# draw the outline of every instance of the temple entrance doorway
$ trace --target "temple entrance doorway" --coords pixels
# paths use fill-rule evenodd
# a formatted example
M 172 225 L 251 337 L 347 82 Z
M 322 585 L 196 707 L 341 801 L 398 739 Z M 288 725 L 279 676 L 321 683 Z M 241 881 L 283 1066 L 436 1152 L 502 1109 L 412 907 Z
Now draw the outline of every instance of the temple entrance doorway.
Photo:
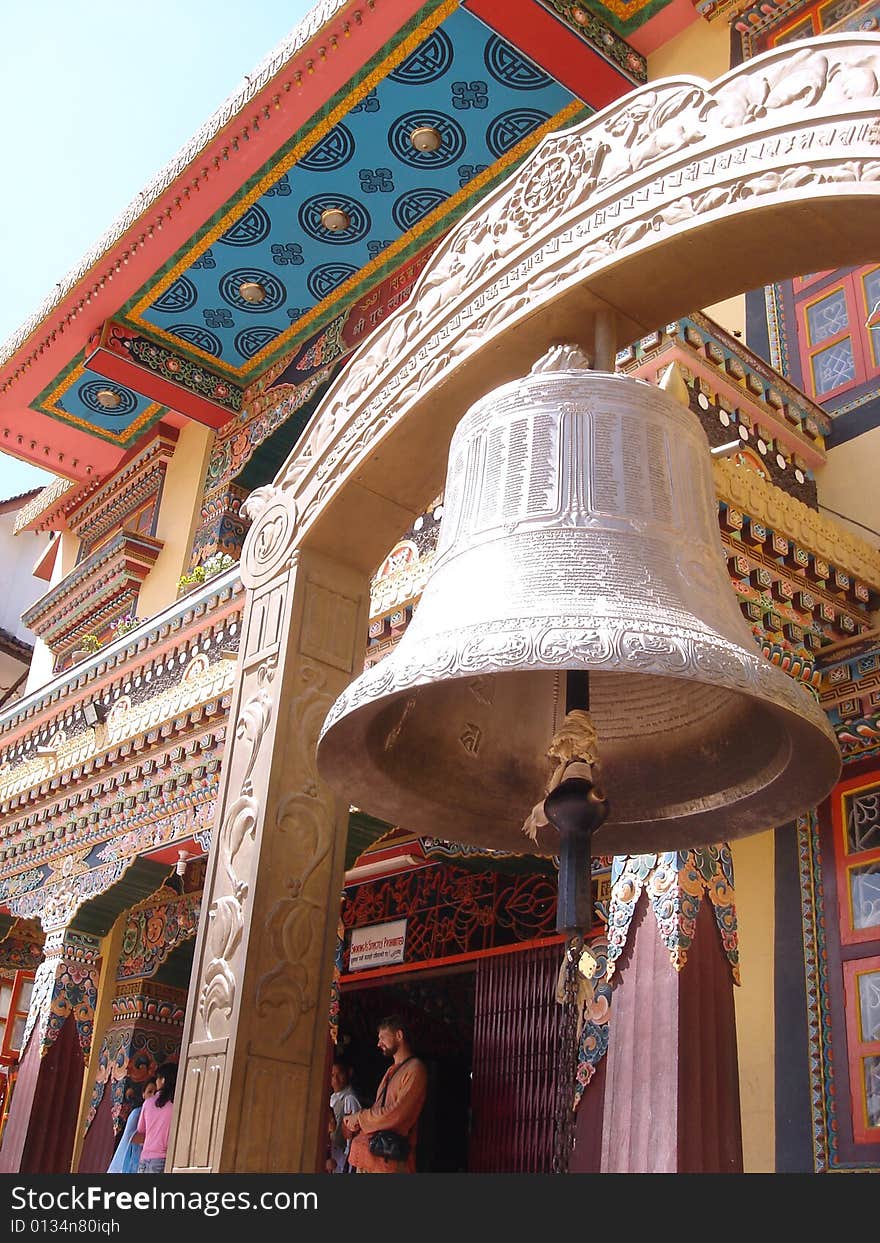
M 418 1172 L 550 1173 L 553 1161 L 561 1012 L 555 998 L 560 956 L 558 936 L 454 963 L 379 975 L 364 981 L 349 976 L 341 982 L 339 1044 L 340 1054 L 352 1064 L 355 1089 L 368 1106 L 388 1063 L 377 1049 L 377 1026 L 384 1017 L 396 1013 L 412 1025 L 414 1049 L 428 1067 L 429 1093 L 419 1126 Z M 581 1170 L 592 1169 L 591 1132 L 601 1125 L 601 1099 L 594 1094 L 580 1114 L 578 1126 L 583 1133 Z
M 182 1028 L 192 968 L 195 942 L 190 937 L 175 945 L 151 976 L 131 976 L 126 973 L 116 981 L 112 1021 L 103 1036 L 96 1081 L 93 1085 L 86 1132 L 77 1169 L 79 1173 L 105 1173 L 121 1137 L 131 1109 L 141 1104 L 144 1085 L 162 1063 L 179 1060 Z
M 417 1164 L 419 1172 L 467 1172 L 471 1127 L 471 1094 L 474 1016 L 475 972 L 472 965 L 414 973 L 408 978 L 388 976 L 343 986 L 340 1004 L 340 1047 L 353 1068 L 353 1083 L 364 1105 L 371 1104 L 388 1063 L 377 1047 L 377 1025 L 384 1018 L 395 1013 L 412 1025 L 413 1047 L 427 1068 L 429 1079 L 428 1095 L 419 1125 Z

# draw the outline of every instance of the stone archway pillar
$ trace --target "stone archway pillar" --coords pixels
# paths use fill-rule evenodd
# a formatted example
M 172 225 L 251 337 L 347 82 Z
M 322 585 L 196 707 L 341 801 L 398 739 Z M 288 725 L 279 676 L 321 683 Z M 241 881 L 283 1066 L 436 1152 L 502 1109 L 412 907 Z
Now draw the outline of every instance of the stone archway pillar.
M 255 493 L 248 506 L 255 523 L 244 549 L 241 574 L 249 591 L 239 655 L 239 680 L 231 710 L 223 779 L 185 1021 L 174 1125 L 167 1169 L 182 1172 L 314 1172 L 326 1114 L 326 1060 L 330 988 L 349 810 L 318 781 L 314 758 L 319 730 L 330 706 L 362 661 L 369 600 L 368 577 L 307 549 L 294 550 L 296 505 L 281 489 L 265 488 Z

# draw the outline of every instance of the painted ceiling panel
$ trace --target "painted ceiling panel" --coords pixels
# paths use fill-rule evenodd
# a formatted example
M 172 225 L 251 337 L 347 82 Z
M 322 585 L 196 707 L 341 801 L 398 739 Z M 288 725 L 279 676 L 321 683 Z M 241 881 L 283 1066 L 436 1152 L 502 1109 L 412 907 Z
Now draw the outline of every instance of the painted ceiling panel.
M 243 375 L 253 374 L 292 337 L 304 315 L 335 293 L 393 242 L 402 237 L 573 100 L 572 95 L 520 53 L 464 10 L 456 10 L 367 94 L 295 164 L 291 164 L 259 198 L 226 217 L 197 243 L 191 262 L 174 267 L 139 302 L 126 319 L 154 335 Z M 409 138 L 417 126 L 433 126 L 442 139 L 438 150 L 418 151 Z M 335 233 L 322 224 L 321 213 L 328 208 L 342 208 L 350 223 Z M 260 301 L 248 301 L 239 290 L 250 282 L 259 286 Z
M 56 418 L 89 428 L 113 443 L 126 446 L 159 418 L 165 408 L 118 383 L 101 378 L 77 364 L 67 370 L 61 379 L 39 396 L 35 406 Z M 108 409 L 102 402 L 101 395 L 111 393 L 118 404 Z

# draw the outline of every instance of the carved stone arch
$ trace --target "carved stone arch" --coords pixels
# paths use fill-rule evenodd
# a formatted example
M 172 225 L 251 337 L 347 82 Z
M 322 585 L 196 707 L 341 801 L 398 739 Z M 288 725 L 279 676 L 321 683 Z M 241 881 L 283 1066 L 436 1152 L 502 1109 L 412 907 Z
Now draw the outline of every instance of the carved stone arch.
M 451 432 L 469 405 L 491 388 L 520 374 L 554 342 L 575 342 L 612 367 L 616 342 L 624 343 L 692 310 L 784 276 L 878 258 L 880 204 L 880 36 L 846 34 L 773 50 L 710 84 L 690 77 L 653 83 L 623 98 L 578 128 L 548 136 L 525 163 L 456 226 L 430 259 L 410 299 L 366 341 L 325 397 L 274 485 L 256 490 L 246 501 L 252 522 L 240 568 L 247 593 L 228 738 L 186 1020 L 170 1169 L 279 1172 L 315 1169 L 326 1142 L 326 1018 L 349 808 L 319 780 L 314 758 L 320 724 L 331 704 L 362 666 L 371 573 L 426 503 L 442 487 Z
M 800 272 L 863 263 L 880 256 L 880 35 L 843 33 L 772 50 L 710 83 L 686 76 L 645 85 L 571 130 L 547 136 L 524 165 L 466 215 L 432 256 L 408 301 L 363 344 L 322 402 L 276 481 L 297 511 L 294 544 L 331 552 L 372 571 L 407 522 L 442 485 L 449 439 L 460 416 L 484 391 L 514 377 L 557 340 L 574 340 L 591 347 L 603 332 L 604 353 L 695 309 Z

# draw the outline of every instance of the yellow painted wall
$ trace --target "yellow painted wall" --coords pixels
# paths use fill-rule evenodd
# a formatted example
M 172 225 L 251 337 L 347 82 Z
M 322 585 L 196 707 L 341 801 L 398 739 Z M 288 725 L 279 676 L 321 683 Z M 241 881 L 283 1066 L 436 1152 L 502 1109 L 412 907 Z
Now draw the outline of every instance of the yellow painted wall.
M 697 20 L 647 57 L 648 81 L 685 74 L 712 81 L 728 71 L 730 64 L 730 33 L 726 22 Z
M 773 950 L 775 897 L 774 834 L 770 831 L 731 843 L 742 985 L 734 990 L 736 1018 L 742 1124 L 744 1171 L 748 1173 L 770 1173 L 775 1171 L 774 970 Z
M 25 691 L 26 695 L 38 689 L 52 680 L 52 671 L 54 663 L 54 654 L 41 639 L 35 638 L 34 649 Z M 71 532 L 63 531 L 61 535 L 59 552 L 56 557 L 51 580 L 46 589 L 46 593 L 61 581 L 75 566 L 80 542 Z
M 141 589 L 137 607 L 137 615 L 144 618 L 153 616 L 175 600 L 180 576 L 188 569 L 193 537 L 199 521 L 205 474 L 214 434 L 211 429 L 196 423 L 187 423 L 181 432 L 165 478 L 156 535 L 164 543 L 164 547 Z
M 875 545 L 878 537 L 871 532 L 880 532 L 880 492 L 877 473 L 880 460 L 880 426 L 828 451 L 826 465 L 816 472 L 818 499 L 828 516 L 848 527 L 857 536 Z M 842 521 L 837 515 L 844 515 L 853 521 Z M 829 508 L 837 513 L 828 513 Z
M 700 20 L 693 23 L 679 34 L 648 57 L 648 81 L 682 75 L 696 76 L 711 81 L 725 74 L 730 66 L 730 33 L 726 21 L 708 22 Z M 705 308 L 707 314 L 731 334 L 745 335 L 745 296 L 738 296 Z

